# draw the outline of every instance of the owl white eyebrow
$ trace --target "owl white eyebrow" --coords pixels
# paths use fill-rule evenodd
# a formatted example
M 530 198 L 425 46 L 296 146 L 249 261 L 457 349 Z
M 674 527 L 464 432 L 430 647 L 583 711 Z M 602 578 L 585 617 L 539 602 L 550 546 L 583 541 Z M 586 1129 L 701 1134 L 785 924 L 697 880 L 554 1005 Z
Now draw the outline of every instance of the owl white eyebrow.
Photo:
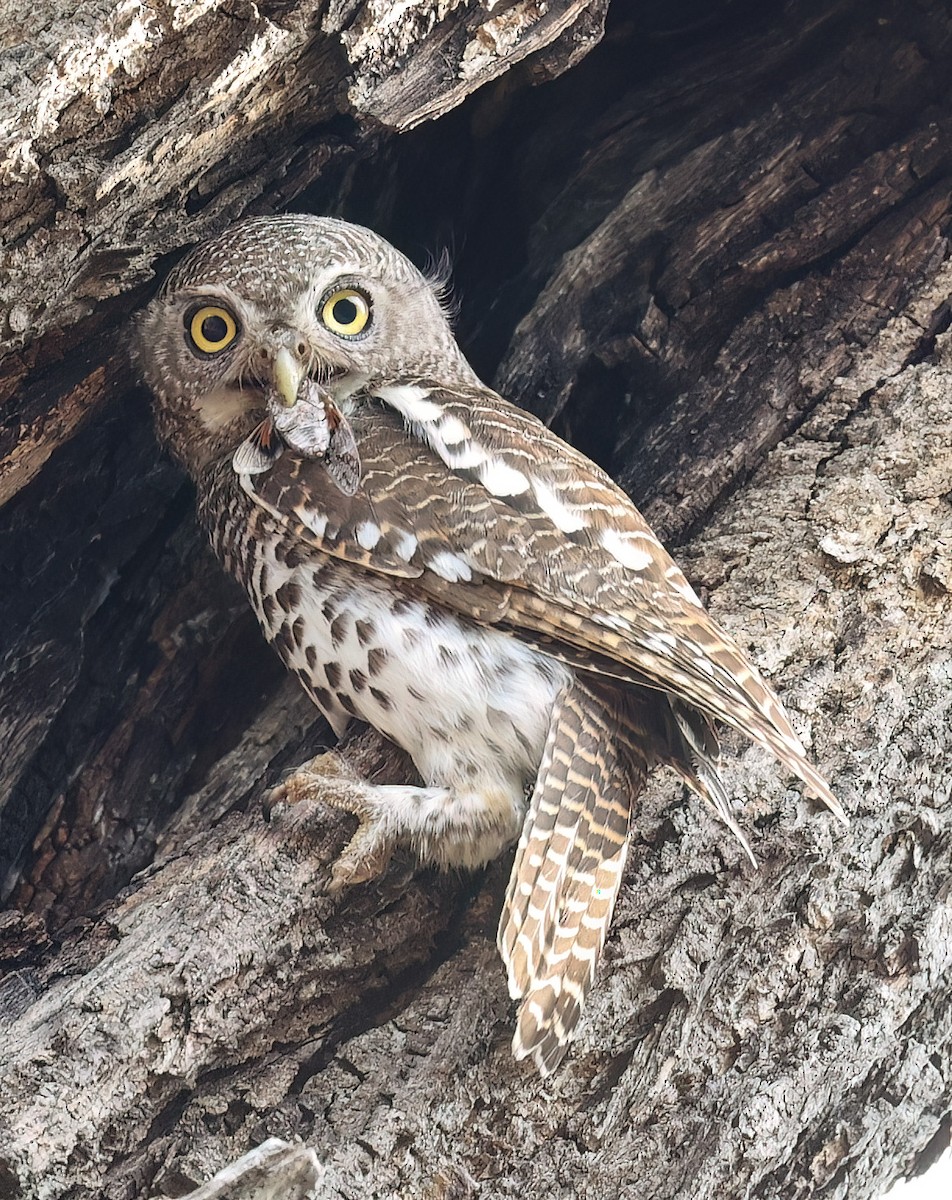
M 209 283 L 198 285 L 191 285 L 175 292 L 175 301 L 183 310 L 204 299 L 219 301 L 223 302 L 233 309 L 239 309 L 245 312 L 254 311 L 256 307 L 252 301 L 245 300 L 236 294 L 230 287 Z

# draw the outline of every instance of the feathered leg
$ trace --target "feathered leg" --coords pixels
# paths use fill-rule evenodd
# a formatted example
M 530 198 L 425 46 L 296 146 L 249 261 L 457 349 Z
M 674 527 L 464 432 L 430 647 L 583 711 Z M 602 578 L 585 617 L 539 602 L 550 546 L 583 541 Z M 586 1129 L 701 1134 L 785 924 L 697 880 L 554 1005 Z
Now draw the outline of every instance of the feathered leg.
M 361 778 L 344 758 L 333 751 L 320 754 L 299 768 L 269 793 L 268 805 L 316 801 L 350 812 L 358 818 L 359 828 L 332 867 L 329 891 L 334 892 L 372 880 L 384 872 L 396 846 L 407 845 L 423 863 L 443 868 L 477 869 L 498 856 L 516 838 L 525 802 L 521 781 L 514 779 L 483 780 L 477 788 L 375 784 Z

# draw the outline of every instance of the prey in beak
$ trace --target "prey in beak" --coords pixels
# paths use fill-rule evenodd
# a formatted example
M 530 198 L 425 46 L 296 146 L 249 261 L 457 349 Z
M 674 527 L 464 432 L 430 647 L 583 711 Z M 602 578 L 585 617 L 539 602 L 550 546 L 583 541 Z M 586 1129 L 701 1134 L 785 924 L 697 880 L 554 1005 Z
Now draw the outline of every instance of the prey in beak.
M 328 390 L 309 375 L 309 365 L 282 345 L 273 356 L 270 381 L 265 385 L 264 394 L 268 415 L 240 445 L 233 456 L 232 465 L 237 474 L 259 474 L 271 468 L 286 447 L 302 457 L 322 462 L 340 490 L 348 495 L 354 494 L 359 483 L 361 470 L 356 440 L 351 427 Z

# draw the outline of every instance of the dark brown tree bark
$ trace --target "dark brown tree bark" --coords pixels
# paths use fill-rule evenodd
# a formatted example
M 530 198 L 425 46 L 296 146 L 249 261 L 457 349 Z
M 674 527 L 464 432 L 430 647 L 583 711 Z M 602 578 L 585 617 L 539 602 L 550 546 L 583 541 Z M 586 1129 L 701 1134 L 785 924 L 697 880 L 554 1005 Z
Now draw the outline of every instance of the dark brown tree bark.
M 630 1197 L 872 1198 L 947 1145 L 952 1096 L 952 349 L 948 236 L 952 189 L 952 14 L 937 1 L 611 4 L 584 2 L 259 3 L 39 2 L 29 45 L 3 31 L 0 290 L 0 884 L 0 1198 L 181 1197 L 269 1138 L 280 1138 L 199 1195 Z M 728 739 L 729 777 L 761 864 L 757 871 L 669 777 L 656 776 L 641 801 L 626 884 L 588 1016 L 567 1064 L 546 1083 L 510 1059 L 512 1012 L 492 937 L 508 863 L 470 879 L 421 874 L 398 862 L 383 881 L 332 901 L 320 887 L 352 824 L 320 806 L 262 812 L 262 798 L 283 771 L 330 742 L 329 732 L 263 644 L 242 597 L 221 575 L 195 528 L 188 487 L 153 442 L 146 399 L 127 366 L 125 319 L 185 246 L 246 212 L 331 211 L 374 226 L 417 259 L 448 245 L 454 257 L 460 340 L 480 371 L 615 473 L 666 539 L 717 615 L 769 674 L 853 820 L 846 833 L 801 798 L 763 754 Z M 365 733 L 347 747 L 360 770 L 398 777 L 407 763 Z

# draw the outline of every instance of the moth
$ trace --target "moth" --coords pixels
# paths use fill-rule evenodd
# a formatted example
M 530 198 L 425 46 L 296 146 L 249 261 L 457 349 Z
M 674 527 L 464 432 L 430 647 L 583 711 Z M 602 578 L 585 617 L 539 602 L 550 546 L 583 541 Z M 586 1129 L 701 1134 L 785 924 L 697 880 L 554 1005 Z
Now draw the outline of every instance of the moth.
M 238 447 L 232 459 L 233 469 L 239 474 L 259 474 L 271 468 L 286 447 L 309 459 L 321 460 L 337 487 L 346 495 L 354 495 L 359 484 L 361 467 L 358 449 L 352 427 L 329 393 L 314 380 L 306 379 L 301 382 L 295 403 L 289 407 L 273 388 L 266 393 L 267 415 Z

